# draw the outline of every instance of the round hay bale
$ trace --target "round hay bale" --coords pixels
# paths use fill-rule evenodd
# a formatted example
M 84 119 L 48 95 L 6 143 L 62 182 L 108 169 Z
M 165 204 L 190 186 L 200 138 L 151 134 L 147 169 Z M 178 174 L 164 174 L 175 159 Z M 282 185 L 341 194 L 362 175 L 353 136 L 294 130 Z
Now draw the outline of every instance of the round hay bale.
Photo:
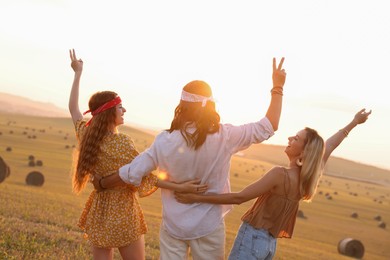
M 378 227 L 385 229 L 386 227 L 386 223 L 384 222 L 380 222 L 378 225 Z
M 352 219 L 353 218 L 358 218 L 358 213 L 354 212 L 351 214 Z
M 378 215 L 374 217 L 375 220 L 380 221 L 382 220 L 381 216 L 379 215 Z
M 297 217 L 301 218 L 306 219 L 306 217 L 303 212 L 302 210 L 298 210 Z
M 351 238 L 346 238 L 341 240 L 340 240 L 338 244 L 338 251 L 340 254 L 352 257 L 357 258 L 359 259 L 363 257 L 364 253 L 364 247 L 361 241 Z
M 7 178 L 9 174 L 9 168 L 8 166 L 2 158 L 0 156 L 0 183 L 4 181 L 6 177 Z
M 12 151 L 12 148 L 11 147 L 7 147 L 6 150 L 8 152 Z
M 7 164 L 6 167 L 7 167 L 6 174 L 6 178 L 10 176 L 10 172 L 11 172 L 10 168 Z
M 44 176 L 41 172 L 35 171 L 33 171 L 29 173 L 26 178 L 26 183 L 27 185 L 38 186 L 42 186 L 44 182 Z
M 29 155 L 28 158 L 28 160 L 35 160 L 35 159 L 34 155 Z
M 36 166 L 43 166 L 43 164 L 42 160 L 37 160 L 36 162 Z
M 32 160 L 33 161 L 29 161 L 28 164 L 29 167 L 34 167 L 35 166 L 35 162 Z

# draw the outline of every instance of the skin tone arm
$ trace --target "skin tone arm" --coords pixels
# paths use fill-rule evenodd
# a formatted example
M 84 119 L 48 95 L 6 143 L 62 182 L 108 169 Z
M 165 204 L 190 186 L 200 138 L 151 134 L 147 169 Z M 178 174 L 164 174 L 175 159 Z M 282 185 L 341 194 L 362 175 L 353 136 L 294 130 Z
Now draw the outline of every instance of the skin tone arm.
M 83 68 L 83 62 L 81 59 L 77 59 L 74 49 L 70 50 L 69 49 L 71 61 L 71 66 L 75 73 L 71 91 L 69 99 L 69 103 L 68 105 L 72 120 L 74 124 L 79 120 L 83 118 L 83 116 L 79 108 L 79 88 L 81 76 Z
M 159 179 L 156 185 L 157 187 L 171 190 L 181 192 L 204 193 L 208 188 L 207 184 L 199 184 L 201 180 L 194 180 L 188 181 L 181 183 L 176 183 Z M 114 174 L 103 178 L 95 173 L 95 177 L 92 181 L 92 185 L 93 183 L 95 189 L 99 191 L 103 191 L 104 189 L 108 189 L 125 184 L 118 174 Z
M 271 91 L 271 101 L 267 111 L 266 116 L 272 124 L 274 130 L 275 132 L 278 128 L 281 114 L 282 106 L 283 87 L 284 87 L 286 77 L 286 73 L 284 69 L 282 69 L 284 58 L 282 58 L 277 68 L 276 65 L 276 60 L 277 59 L 273 58 L 273 72 L 272 76 L 273 84 L 273 88 Z
M 179 192 L 189 192 L 200 193 L 204 193 L 208 188 L 207 184 L 200 184 L 200 180 L 194 180 L 181 183 L 176 183 L 168 181 L 163 180 L 159 180 L 156 185 L 157 187 L 171 190 Z
M 278 128 L 282 106 L 282 92 L 285 81 L 286 75 L 285 71 L 282 68 L 284 62 L 284 58 L 282 58 L 277 68 L 276 65 L 276 60 L 274 57 L 273 62 L 273 72 L 272 76 L 273 82 L 273 87 L 279 90 L 279 93 L 272 93 L 271 100 L 266 116 L 272 125 L 275 132 Z M 113 175 L 108 177 L 100 181 L 100 185 L 106 188 L 111 188 L 121 184 L 123 182 L 117 173 Z M 95 190 L 101 188 L 94 184 Z
M 192 203 L 197 202 L 217 204 L 240 204 L 247 201 L 251 200 L 275 188 L 278 184 L 283 183 L 284 174 L 280 167 L 273 167 L 266 175 L 255 182 L 249 185 L 239 192 L 228 193 L 220 194 L 201 194 L 185 193 L 175 192 L 175 196 L 176 200 L 182 203 Z
M 356 113 L 352 121 L 329 138 L 326 140 L 325 145 L 325 152 L 323 158 L 323 165 L 324 167 L 331 154 L 347 136 L 350 131 L 359 124 L 365 123 L 371 113 L 371 109 L 368 113 L 364 110 L 366 109 L 362 109 Z
M 278 184 L 283 182 L 283 176 L 282 172 L 277 170 L 279 168 L 272 168 L 265 176 L 254 183 L 248 186 L 241 191 L 237 193 L 213 194 L 205 194 L 203 195 L 187 193 L 180 193 L 176 192 L 175 196 L 178 201 L 182 203 L 191 203 L 198 202 L 218 204 L 240 204 L 257 197 L 262 194 L 277 186 Z M 323 159 L 323 166 L 326 163 L 330 155 L 344 139 L 351 130 L 359 124 L 365 123 L 371 113 L 371 109 L 369 112 L 365 112 L 365 108 L 356 113 L 352 121 L 328 139 L 325 143 L 325 151 Z

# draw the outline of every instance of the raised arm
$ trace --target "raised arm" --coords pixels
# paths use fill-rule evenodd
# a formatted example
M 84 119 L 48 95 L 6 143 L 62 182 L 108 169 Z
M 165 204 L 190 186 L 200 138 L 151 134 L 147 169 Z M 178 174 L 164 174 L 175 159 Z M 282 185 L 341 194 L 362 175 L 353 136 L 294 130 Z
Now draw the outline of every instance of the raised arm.
M 352 121 L 343 128 L 338 131 L 325 141 L 325 152 L 323 158 L 323 165 L 324 167 L 331 154 L 348 135 L 350 131 L 358 125 L 363 123 L 367 120 L 369 115 L 371 114 L 371 110 L 368 112 L 365 111 L 365 109 L 362 109 L 356 113 Z
M 273 87 L 271 90 L 271 99 L 270 104 L 267 111 L 266 116 L 272 124 L 274 131 L 278 129 L 281 113 L 282 107 L 282 103 L 283 89 L 285 82 L 286 77 L 286 73 L 284 69 L 282 69 L 283 64 L 284 60 L 284 56 L 279 63 L 278 67 L 276 67 L 276 60 L 277 59 L 273 58 L 273 72 L 272 77 L 273 83 Z
M 69 99 L 69 105 L 68 103 L 70 113 L 74 124 L 79 120 L 83 118 L 83 116 L 79 108 L 79 88 L 80 80 L 83 68 L 83 62 L 81 59 L 77 59 L 74 49 L 70 50 L 69 50 L 71 61 L 71 66 L 75 73 Z

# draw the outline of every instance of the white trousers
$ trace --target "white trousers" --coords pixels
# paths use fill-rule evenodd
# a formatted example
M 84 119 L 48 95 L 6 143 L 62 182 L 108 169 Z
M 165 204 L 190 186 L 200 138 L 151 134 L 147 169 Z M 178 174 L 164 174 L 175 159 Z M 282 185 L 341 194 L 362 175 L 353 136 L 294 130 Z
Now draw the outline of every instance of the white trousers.
M 225 224 L 223 220 L 215 231 L 206 236 L 195 239 L 189 240 L 181 240 L 173 237 L 169 235 L 167 231 L 161 225 L 160 230 L 160 260 L 184 260 L 189 259 L 189 253 L 191 253 L 193 260 L 221 260 L 225 259 Z

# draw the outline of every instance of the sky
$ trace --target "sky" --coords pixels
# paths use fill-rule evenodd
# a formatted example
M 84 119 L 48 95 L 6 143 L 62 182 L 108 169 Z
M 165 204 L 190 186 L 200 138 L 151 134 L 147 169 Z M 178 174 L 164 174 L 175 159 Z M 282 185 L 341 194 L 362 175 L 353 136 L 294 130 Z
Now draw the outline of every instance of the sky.
M 112 90 L 119 94 L 126 109 L 126 123 L 158 130 L 169 128 L 175 108 L 179 101 L 182 87 L 191 80 L 204 80 L 211 86 L 222 123 L 243 124 L 260 119 L 265 115 L 270 99 L 272 58 L 285 57 L 284 67 L 287 73 L 281 121 L 277 132 L 266 144 L 287 145 L 287 138 L 306 126 L 314 128 L 326 139 L 350 122 L 357 111 L 363 108 L 373 111 L 365 124 L 357 126 L 334 152 L 334 156 L 383 168 L 390 169 L 389 151 L 390 145 L 389 94 L 390 22 L 388 1 L 336 0 L 281 1 L 183 0 L 150 1 L 46 0 L 0 0 L 0 91 L 54 104 L 66 110 L 74 73 L 70 67 L 69 49 L 74 48 L 78 57 L 84 60 L 84 68 L 80 89 L 80 110 L 87 110 L 89 96 L 97 91 Z

